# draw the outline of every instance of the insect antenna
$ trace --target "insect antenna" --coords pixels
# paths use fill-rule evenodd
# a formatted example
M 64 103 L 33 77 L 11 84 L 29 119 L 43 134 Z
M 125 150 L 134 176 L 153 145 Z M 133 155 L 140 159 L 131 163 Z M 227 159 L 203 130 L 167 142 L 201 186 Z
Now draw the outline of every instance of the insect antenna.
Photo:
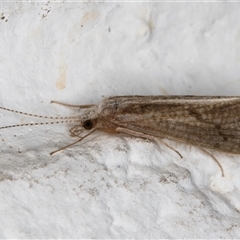
M 17 124 L 5 126 L 0 127 L 0 129 L 12 128 L 19 127 L 30 126 L 45 125 L 63 124 L 66 123 L 73 123 L 78 122 L 77 119 L 73 118 L 75 119 L 70 119 L 70 116 L 69 119 L 59 121 L 47 122 L 31 123 L 21 124 Z
M 20 111 L 13 110 L 8 108 L 0 107 L 0 109 L 14 113 L 28 116 L 33 117 L 45 119 L 50 119 L 54 121 L 44 122 L 34 122 L 30 123 L 16 124 L 5 126 L 0 127 L 0 131 L 2 129 L 13 128 L 29 126 L 51 125 L 57 124 L 74 123 L 79 123 L 81 120 L 81 116 L 64 116 L 62 117 L 48 116 L 33 114 L 28 113 Z M 69 147 L 79 142 L 96 130 L 94 128 L 93 130 L 84 136 L 73 143 L 59 149 L 49 154 L 51 154 L 52 155 L 57 152 L 64 149 Z M 87 108 L 91 106 L 89 105 L 83 105 L 82 104 L 83 108 Z
M 0 107 L 0 109 L 14 113 L 23 115 L 33 117 L 45 119 L 60 120 L 58 121 L 49 122 L 31 123 L 21 124 L 17 124 L 6 126 L 0 127 L 0 129 L 12 128 L 17 127 L 42 125 L 48 125 L 59 124 L 68 123 L 77 122 L 77 119 L 79 119 L 79 116 L 62 116 L 58 117 L 54 116 L 48 116 L 33 114 L 20 111 L 14 110 L 8 108 Z
M 11 112 L 23 115 L 34 117 L 48 119 L 52 119 L 56 120 L 63 119 L 72 119 L 79 118 L 79 116 L 68 116 L 60 117 L 50 116 L 38 115 L 24 112 L 10 109 L 8 108 L 0 107 L 0 109 Z

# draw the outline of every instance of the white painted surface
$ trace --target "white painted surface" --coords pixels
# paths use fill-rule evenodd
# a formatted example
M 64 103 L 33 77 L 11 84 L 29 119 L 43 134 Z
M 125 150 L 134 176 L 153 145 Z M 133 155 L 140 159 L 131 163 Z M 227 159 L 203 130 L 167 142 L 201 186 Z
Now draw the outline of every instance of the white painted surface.
M 59 3 L 51 1 L 50 3 L 1 3 L 0 36 L 0 100 L 1 106 L 43 115 L 63 115 L 75 112 L 63 107 L 49 104 L 51 99 L 76 104 L 87 104 L 98 103 L 103 96 L 120 95 L 154 95 L 177 94 L 220 95 L 239 95 L 240 83 L 240 5 L 235 3 Z M 168 142 L 184 156 L 183 160 L 163 145 L 125 136 L 112 136 L 105 134 L 95 134 L 83 142 L 51 157 L 48 153 L 73 141 L 68 135 L 69 125 L 57 126 L 6 129 L 0 133 L 2 141 L 0 160 L 0 238 L 181 238 L 239 238 L 240 200 L 240 158 L 227 156 L 222 154 L 214 154 L 224 167 L 226 177 L 222 179 L 220 170 L 213 159 L 194 147 Z M 1 111 L 0 124 L 5 125 L 27 122 L 28 118 Z

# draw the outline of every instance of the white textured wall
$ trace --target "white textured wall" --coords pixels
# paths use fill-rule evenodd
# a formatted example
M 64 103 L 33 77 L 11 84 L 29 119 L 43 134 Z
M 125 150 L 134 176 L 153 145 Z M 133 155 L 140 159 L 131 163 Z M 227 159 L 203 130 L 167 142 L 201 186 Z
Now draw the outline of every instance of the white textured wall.
M 240 83 L 240 5 L 236 3 L 99 3 L 63 3 L 52 1 L 33 3 L 1 3 L 0 20 L 0 106 L 43 115 L 77 114 L 63 107 L 49 104 L 52 99 L 75 104 L 87 104 L 98 103 L 103 96 L 120 95 L 155 95 L 178 94 L 219 95 L 239 95 Z M 220 169 L 212 158 L 196 148 L 172 142 L 167 142 L 173 147 L 180 151 L 184 158 L 180 159 L 176 154 L 161 144 L 125 136 L 112 136 L 105 134 L 95 134 L 84 141 L 51 157 L 50 152 L 73 141 L 67 132 L 71 126 L 67 124 L 60 126 L 13 128 L 0 131 L 1 139 L 0 168 L 0 238 L 142 238 L 239 238 L 240 202 L 240 157 L 232 157 L 217 153 L 213 153 L 224 168 L 226 176 L 222 179 Z M 26 123 L 30 118 L 1 111 L 0 126 L 18 123 Z

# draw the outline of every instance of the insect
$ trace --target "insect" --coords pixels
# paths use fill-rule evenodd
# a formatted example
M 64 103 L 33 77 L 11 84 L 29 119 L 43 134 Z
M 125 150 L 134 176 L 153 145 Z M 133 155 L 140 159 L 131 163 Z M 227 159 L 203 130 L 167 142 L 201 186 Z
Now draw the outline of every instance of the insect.
M 224 173 L 221 165 L 213 155 L 207 151 L 208 149 L 231 154 L 240 154 L 240 97 L 204 96 L 114 96 L 103 99 L 98 105 L 72 105 L 54 101 L 51 102 L 59 104 L 69 107 L 75 107 L 79 108 L 79 115 L 66 117 L 52 117 L 35 115 L 21 112 L 1 107 L 0 109 L 10 111 L 35 117 L 49 118 L 54 121 L 47 123 L 35 123 L 14 125 L 1 127 L 0 129 L 23 126 L 46 124 L 53 124 L 70 122 L 76 124 L 69 130 L 72 137 L 78 137 L 77 141 L 70 144 L 51 153 L 51 155 L 57 152 L 73 145 L 81 141 L 97 130 L 113 134 L 122 133 L 137 137 L 154 140 L 157 138 L 164 138 L 184 143 L 198 147 L 211 156 L 218 164 L 224 176 Z M 174 151 L 181 157 L 181 153 L 162 141 L 162 143 Z

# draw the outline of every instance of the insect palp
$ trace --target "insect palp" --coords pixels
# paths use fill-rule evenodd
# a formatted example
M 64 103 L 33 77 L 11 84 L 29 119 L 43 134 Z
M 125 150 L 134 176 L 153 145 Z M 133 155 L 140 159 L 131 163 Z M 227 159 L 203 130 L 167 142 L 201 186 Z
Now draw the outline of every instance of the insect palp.
M 80 125 L 76 125 L 69 130 L 71 138 L 72 137 L 77 137 L 82 133 L 83 127 Z

